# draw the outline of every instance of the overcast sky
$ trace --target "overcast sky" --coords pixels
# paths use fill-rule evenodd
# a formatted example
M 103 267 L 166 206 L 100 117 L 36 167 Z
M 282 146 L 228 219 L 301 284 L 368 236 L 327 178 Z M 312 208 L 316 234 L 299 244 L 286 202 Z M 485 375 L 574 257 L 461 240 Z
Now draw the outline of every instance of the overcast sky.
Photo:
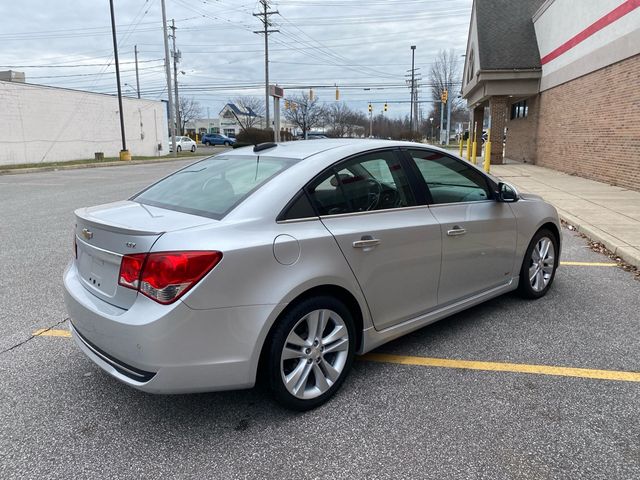
M 464 54 L 472 0 L 271 0 L 271 8 L 280 12 L 271 16 L 273 27 L 281 32 L 269 35 L 271 82 L 284 86 L 287 94 L 296 94 L 312 85 L 320 100 L 330 102 L 335 100 L 335 85 L 339 86 L 341 100 L 366 113 L 368 101 L 389 103 L 389 116 L 400 116 L 408 113 L 409 89 L 404 85 L 406 72 L 411 66 L 411 45 L 416 45 L 416 64 L 426 83 L 433 58 L 440 49 L 453 49 L 460 55 Z M 108 0 L 68 0 L 61 2 L 46 0 L 23 0 L 19 2 L 1 1 L 0 18 L 4 19 L 0 37 L 3 47 L 0 56 L 0 70 L 12 69 L 26 72 L 27 82 L 109 93 L 116 93 Z M 195 97 L 214 117 L 229 99 L 238 94 L 264 96 L 264 43 L 264 36 L 252 33 L 262 25 L 252 14 L 259 11 L 258 0 L 166 0 L 168 19 L 175 19 L 177 47 L 182 53 L 179 80 L 182 95 Z M 167 99 L 163 63 L 161 0 L 114 0 L 124 94 L 135 96 L 134 45 L 138 46 L 142 97 L 154 99 Z M 427 100 L 429 90 L 423 87 L 422 96 Z M 382 104 L 375 104 L 376 112 L 382 110 Z

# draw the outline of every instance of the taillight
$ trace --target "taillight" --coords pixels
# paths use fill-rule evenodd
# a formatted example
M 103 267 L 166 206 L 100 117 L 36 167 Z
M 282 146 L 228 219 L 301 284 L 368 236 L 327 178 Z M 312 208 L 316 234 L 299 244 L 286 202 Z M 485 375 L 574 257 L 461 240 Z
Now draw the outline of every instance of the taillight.
M 131 255 L 125 255 L 122 259 L 119 276 L 119 285 L 138 290 L 140 282 L 140 277 L 145 258 L 147 257 L 147 254 L 133 254 Z
M 119 284 L 123 286 L 137 290 L 159 303 L 166 304 L 172 303 L 182 296 L 222 260 L 222 253 L 217 251 L 184 251 L 182 252 L 162 252 L 143 254 L 125 255 L 122 260 L 120 269 Z

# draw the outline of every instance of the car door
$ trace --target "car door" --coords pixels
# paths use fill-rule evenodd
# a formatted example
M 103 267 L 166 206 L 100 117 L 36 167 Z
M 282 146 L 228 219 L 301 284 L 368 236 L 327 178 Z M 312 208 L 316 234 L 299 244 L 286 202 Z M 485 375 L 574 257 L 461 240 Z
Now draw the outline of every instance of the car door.
M 360 284 L 370 310 L 375 328 L 379 330 L 390 327 L 431 309 L 437 305 L 437 290 L 440 273 L 441 253 L 440 227 L 427 205 L 417 205 L 406 171 L 406 162 L 398 152 L 387 149 L 352 157 L 327 170 L 308 186 L 307 191 L 325 226 L 332 234 Z
M 438 304 L 442 306 L 507 283 L 518 272 L 513 272 L 516 243 L 516 219 L 509 205 L 495 200 L 489 181 L 483 173 L 466 162 L 441 152 L 415 149 L 408 151 L 429 194 L 430 204 L 429 210 L 441 225 L 442 247 L 442 263 L 438 293 Z

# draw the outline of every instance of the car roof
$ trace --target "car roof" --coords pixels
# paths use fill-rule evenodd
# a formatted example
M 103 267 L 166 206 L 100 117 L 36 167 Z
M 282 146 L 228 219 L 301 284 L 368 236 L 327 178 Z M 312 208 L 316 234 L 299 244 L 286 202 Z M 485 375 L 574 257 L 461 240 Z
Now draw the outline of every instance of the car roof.
M 294 141 L 277 143 L 275 147 L 258 152 L 261 157 L 271 157 L 282 158 L 303 159 L 329 150 L 338 149 L 352 150 L 355 147 L 360 148 L 364 151 L 382 148 L 405 147 L 422 148 L 428 148 L 447 153 L 446 150 L 434 146 L 412 142 L 377 139 L 345 139 L 327 138 L 325 139 L 315 139 L 312 141 Z M 240 155 L 244 156 L 257 154 L 253 152 L 253 146 L 248 146 L 224 152 L 224 155 Z

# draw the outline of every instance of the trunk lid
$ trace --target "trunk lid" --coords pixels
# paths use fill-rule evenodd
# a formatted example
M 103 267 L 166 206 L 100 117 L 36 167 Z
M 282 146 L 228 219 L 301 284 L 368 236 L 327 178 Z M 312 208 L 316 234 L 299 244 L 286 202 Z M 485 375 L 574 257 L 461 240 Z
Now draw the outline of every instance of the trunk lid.
M 75 211 L 76 222 L 75 237 L 77 252 L 76 266 L 83 286 L 93 294 L 105 301 L 118 307 L 127 309 L 134 303 L 138 291 L 118 285 L 120 265 L 123 255 L 149 252 L 156 241 L 165 232 L 179 230 L 214 222 L 208 218 L 146 205 L 130 201 L 123 201 L 99 206 L 79 209 Z

